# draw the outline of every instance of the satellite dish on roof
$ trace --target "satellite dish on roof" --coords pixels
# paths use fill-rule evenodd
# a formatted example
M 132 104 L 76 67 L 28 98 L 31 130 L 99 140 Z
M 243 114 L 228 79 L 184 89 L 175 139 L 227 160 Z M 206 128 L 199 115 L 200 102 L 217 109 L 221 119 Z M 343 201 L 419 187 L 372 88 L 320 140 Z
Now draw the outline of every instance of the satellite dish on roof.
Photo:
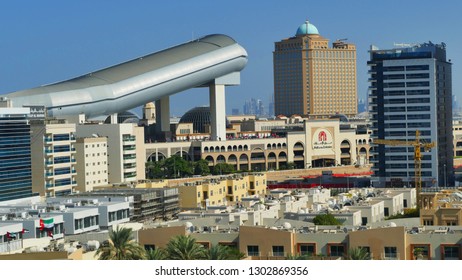
M 291 228 L 291 224 L 287 222 L 284 222 L 283 225 L 284 229 L 290 229 Z

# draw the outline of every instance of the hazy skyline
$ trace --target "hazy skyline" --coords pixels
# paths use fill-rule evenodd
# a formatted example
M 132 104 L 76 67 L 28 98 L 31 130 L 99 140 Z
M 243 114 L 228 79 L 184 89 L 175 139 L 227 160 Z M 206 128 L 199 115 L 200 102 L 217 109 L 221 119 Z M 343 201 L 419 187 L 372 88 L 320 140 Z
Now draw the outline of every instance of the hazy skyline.
M 366 98 L 368 83 L 367 65 L 369 45 L 373 44 L 382 49 L 394 48 L 394 43 L 446 42 L 447 53 L 453 64 L 453 93 L 461 100 L 461 82 L 458 78 L 462 68 L 462 55 L 458 48 L 462 43 L 457 20 L 462 3 L 455 1 L 440 2 L 436 6 L 434 1 L 388 1 L 384 2 L 366 1 L 226 1 L 89 1 L 85 0 L 76 2 L 48 1 L 43 2 L 27 1 L 4 2 L 0 4 L 0 28 L 2 36 L 0 47 L 0 94 L 16 91 L 68 79 L 154 52 L 209 34 L 220 33 L 231 36 L 246 49 L 249 55 L 249 62 L 241 74 L 241 86 L 227 88 L 227 114 L 231 114 L 231 108 L 241 109 L 246 99 L 260 99 L 267 105 L 273 94 L 273 58 L 274 42 L 293 36 L 299 26 L 307 19 L 318 28 L 320 34 L 331 42 L 342 37 L 357 46 L 357 58 L 358 98 Z M 204 89 L 194 89 L 171 97 L 171 114 L 179 115 L 196 106 L 208 105 L 208 91 Z

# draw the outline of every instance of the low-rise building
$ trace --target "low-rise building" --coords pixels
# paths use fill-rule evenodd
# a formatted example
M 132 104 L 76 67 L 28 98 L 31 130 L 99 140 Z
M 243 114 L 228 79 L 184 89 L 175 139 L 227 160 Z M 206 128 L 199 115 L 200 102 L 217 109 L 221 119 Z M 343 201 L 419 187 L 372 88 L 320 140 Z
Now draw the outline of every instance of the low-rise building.
M 422 204 L 420 208 L 420 221 L 422 225 L 431 226 L 433 225 L 438 226 L 457 226 L 462 225 L 462 192 L 458 190 L 453 191 L 445 190 L 441 192 L 427 193 L 421 193 L 421 202 Z
M 50 212 L 50 216 L 54 213 L 58 214 L 62 214 L 64 219 L 64 229 L 66 235 L 71 235 L 80 234 L 88 232 L 95 231 L 100 229 L 99 224 L 99 212 L 97 207 L 77 207 L 73 208 L 66 208 L 65 210 L 58 212 Z
M 385 220 L 384 219 L 384 201 L 365 201 L 353 206 L 346 206 L 346 208 L 350 211 L 355 211 L 360 210 L 361 212 L 362 225 L 366 225 L 371 224 Z

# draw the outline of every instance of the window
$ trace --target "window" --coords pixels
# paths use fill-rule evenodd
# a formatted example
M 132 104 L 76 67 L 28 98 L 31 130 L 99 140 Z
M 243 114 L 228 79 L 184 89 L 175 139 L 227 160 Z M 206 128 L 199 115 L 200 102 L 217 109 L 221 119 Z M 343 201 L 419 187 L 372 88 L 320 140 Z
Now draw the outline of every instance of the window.
M 441 252 L 442 254 L 441 259 L 446 260 L 457 260 L 461 259 L 460 254 L 460 245 L 453 244 L 455 245 L 441 245 Z
M 388 260 L 397 259 L 397 248 L 395 247 L 384 247 L 384 259 L 390 259 Z
M 430 245 L 428 244 L 412 244 L 411 246 L 411 250 L 412 258 L 415 259 L 430 259 L 430 254 L 429 256 L 430 249 Z
M 284 246 L 272 246 L 272 252 L 273 256 L 284 256 Z
M 301 256 L 302 256 L 306 255 L 311 256 L 316 254 L 316 245 L 314 244 L 299 244 L 299 249 L 298 251 Z
M 343 244 L 328 244 L 328 256 L 336 257 L 340 257 L 344 256 L 345 252 L 345 245 Z
M 408 65 L 410 66 L 406 66 L 406 70 L 409 71 L 427 70 L 429 70 L 429 65 Z
M 259 256 L 259 247 L 255 245 L 248 245 L 247 248 L 247 252 L 248 250 L 247 255 L 250 256 Z

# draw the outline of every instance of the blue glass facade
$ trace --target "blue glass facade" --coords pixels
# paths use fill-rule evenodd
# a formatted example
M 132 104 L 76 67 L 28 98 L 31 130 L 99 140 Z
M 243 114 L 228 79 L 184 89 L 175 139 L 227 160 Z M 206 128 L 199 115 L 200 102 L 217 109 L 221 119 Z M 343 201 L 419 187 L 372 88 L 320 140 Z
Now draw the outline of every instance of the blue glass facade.
M 12 110 L 14 108 L 0 108 L 0 201 L 4 201 L 32 197 L 31 153 L 31 148 L 30 127 L 27 113 L 25 113 L 24 109 Z

